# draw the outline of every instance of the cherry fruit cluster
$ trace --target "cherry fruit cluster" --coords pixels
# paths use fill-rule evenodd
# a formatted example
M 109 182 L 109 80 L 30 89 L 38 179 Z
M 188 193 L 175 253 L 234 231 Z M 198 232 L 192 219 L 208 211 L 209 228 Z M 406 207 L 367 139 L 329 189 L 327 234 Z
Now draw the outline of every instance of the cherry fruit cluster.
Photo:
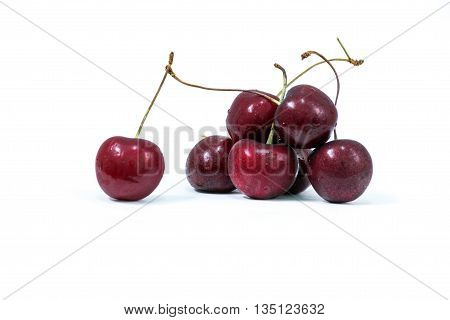
M 157 145 L 139 137 L 146 118 L 168 76 L 187 86 L 206 90 L 239 92 L 228 111 L 226 126 L 230 137 L 218 136 L 206 137 L 196 144 L 189 154 L 186 165 L 187 180 L 196 190 L 213 193 L 226 193 L 237 189 L 248 197 L 256 199 L 270 199 L 285 194 L 295 195 L 304 191 L 311 185 L 322 198 L 330 202 L 341 203 L 352 201 L 362 195 L 371 181 L 373 166 L 370 154 L 362 144 L 353 140 L 337 138 L 336 128 L 338 117 L 337 103 L 340 89 L 340 81 L 332 61 L 344 61 L 356 66 L 361 65 L 364 61 L 352 59 L 338 38 L 346 57 L 330 59 L 315 51 L 306 51 L 301 57 L 305 59 L 313 55 L 320 57 L 321 61 L 316 63 L 288 82 L 286 70 L 279 65 L 274 65 L 283 73 L 283 88 L 275 95 L 258 90 L 212 88 L 189 83 L 179 78 L 173 70 L 173 53 L 171 53 L 162 81 L 143 118 L 135 138 L 113 137 L 105 141 L 99 149 L 96 160 L 97 179 L 101 187 L 110 197 L 121 200 L 139 200 L 151 194 L 161 181 L 164 171 L 164 158 Z M 336 77 L 337 90 L 334 102 L 319 88 L 305 84 L 290 86 L 302 75 L 323 63 L 329 64 Z

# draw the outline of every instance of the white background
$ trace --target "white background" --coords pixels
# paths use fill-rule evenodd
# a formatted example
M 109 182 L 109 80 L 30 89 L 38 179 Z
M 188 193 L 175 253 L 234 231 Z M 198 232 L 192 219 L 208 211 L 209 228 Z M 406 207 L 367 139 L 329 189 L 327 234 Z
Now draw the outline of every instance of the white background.
M 133 136 L 147 105 L 147 101 L 0 3 L 0 292 L 2 299 L 137 209 L 142 209 L 0 303 L 0 319 L 126 319 L 122 306 L 202 304 L 249 307 L 242 315 L 228 318 L 256 319 L 252 307 L 257 303 L 325 303 L 325 319 L 449 319 L 450 276 L 449 147 L 449 55 L 450 5 L 444 8 L 369 57 L 364 65 L 341 75 L 342 89 L 339 105 L 339 136 L 361 141 L 373 155 L 374 177 L 366 193 L 354 203 L 343 205 L 326 204 L 310 188 L 300 199 L 317 213 L 289 196 L 268 201 L 253 201 L 236 192 L 228 195 L 197 194 L 185 180 L 146 206 L 147 202 L 185 177 L 182 168 L 188 151 L 197 141 L 201 127 L 223 127 L 234 93 L 213 93 L 184 87 L 169 78 L 158 100 L 159 106 L 192 128 L 194 139 L 174 137 L 174 131 L 183 124 L 155 107 L 146 123 L 162 134 L 158 143 L 166 156 L 166 175 L 153 195 L 135 204 L 110 201 L 96 184 L 94 158 L 101 143 L 112 135 Z M 316 60 L 300 62 L 299 54 L 313 48 L 329 57 L 344 57 L 334 37 L 340 36 L 353 58 L 364 58 L 446 3 L 441 1 L 356 1 L 77 1 L 9 1 L 5 3 L 146 97 L 151 97 L 160 80 L 169 51 L 176 51 L 174 70 L 187 80 L 213 86 L 255 88 L 275 93 L 281 85 L 280 73 L 272 65 L 275 61 L 287 68 L 290 78 Z M 319 87 L 332 78 L 330 70 L 324 65 L 302 80 Z M 322 89 L 334 98 L 334 81 Z M 350 65 L 337 62 L 338 71 L 345 71 Z

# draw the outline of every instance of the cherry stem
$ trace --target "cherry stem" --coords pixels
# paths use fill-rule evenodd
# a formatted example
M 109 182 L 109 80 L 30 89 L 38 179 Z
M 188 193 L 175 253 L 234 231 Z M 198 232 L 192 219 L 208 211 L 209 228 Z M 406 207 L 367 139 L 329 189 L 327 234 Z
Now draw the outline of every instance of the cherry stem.
M 279 94 L 277 95 L 280 101 L 283 101 L 286 93 L 287 87 L 287 74 L 285 69 L 280 65 L 276 63 L 275 62 L 274 67 L 282 71 L 283 81 L 283 88 Z M 272 122 L 272 124 L 268 139 L 267 140 L 266 144 L 272 144 L 273 142 L 273 138 L 275 131 L 274 122 Z
M 164 75 L 160 84 L 153 98 L 150 103 L 137 131 L 135 138 L 139 138 L 141 132 L 148 115 L 154 104 L 156 100 L 157 96 L 158 96 L 167 77 L 168 73 L 168 69 L 166 66 Z M 169 55 L 168 67 L 169 66 L 171 66 L 173 62 L 174 57 L 174 53 L 172 51 Z
M 329 60 L 326 58 L 321 54 L 315 51 L 307 51 L 301 55 L 302 60 L 314 54 L 318 56 L 324 60 L 331 68 L 333 71 L 335 75 L 337 84 L 337 88 L 335 100 L 335 106 L 337 106 L 338 99 L 340 90 L 340 82 L 338 74 L 336 70 Z M 334 130 L 334 140 L 338 139 L 337 138 L 337 133 L 335 128 Z
M 181 79 L 177 76 L 173 70 L 171 65 L 169 64 L 166 68 L 167 73 L 174 79 L 182 84 L 183 84 L 187 86 L 205 90 L 212 91 L 233 92 L 247 92 L 254 93 L 263 97 L 269 100 L 278 105 L 281 103 L 278 100 L 271 97 L 261 92 L 256 89 L 237 89 L 219 88 L 215 88 L 189 83 Z
M 354 59 L 349 56 L 348 52 L 344 46 L 343 45 L 339 38 L 337 38 L 337 41 L 347 57 L 348 58 L 337 58 L 329 59 L 327 60 L 331 62 L 334 61 L 346 62 L 350 63 L 355 66 L 360 66 L 365 61 L 361 59 Z M 321 61 L 312 65 L 306 69 L 289 81 L 287 85 L 288 87 L 294 83 L 297 80 L 309 71 L 319 65 L 326 63 L 326 61 Z M 277 95 L 279 95 L 280 94 L 282 90 L 280 90 Z
M 345 47 L 344 46 L 338 36 L 337 38 L 336 38 L 339 44 L 343 50 L 349 61 L 350 60 L 352 59 L 349 54 Z
M 288 84 L 287 79 L 287 75 L 286 71 L 283 67 L 276 63 L 275 62 L 274 67 L 282 71 L 283 79 L 283 87 L 281 91 L 277 96 L 279 97 L 280 101 L 281 101 L 284 99 L 286 92 Z

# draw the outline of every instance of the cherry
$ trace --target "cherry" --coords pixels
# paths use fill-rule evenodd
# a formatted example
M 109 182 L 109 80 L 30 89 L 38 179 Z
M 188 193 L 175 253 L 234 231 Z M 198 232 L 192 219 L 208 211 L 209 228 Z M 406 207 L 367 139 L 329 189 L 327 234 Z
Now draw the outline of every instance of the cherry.
M 314 151 L 311 155 L 308 160 L 311 172 L 309 178 L 314 189 L 322 198 L 330 202 L 341 203 L 352 201 L 356 199 L 363 194 L 370 182 L 373 171 L 373 166 L 371 156 L 365 147 L 357 141 L 341 139 L 329 142 Z
M 285 193 L 291 187 L 295 180 L 299 165 L 298 158 L 293 149 L 288 146 L 267 144 L 261 143 L 253 140 L 243 139 L 234 144 L 230 152 L 228 163 L 228 172 L 233 183 L 239 190 L 250 198 L 259 199 L 270 199 Z
M 336 77 L 337 87 L 337 91 L 334 104 L 326 94 L 319 89 L 309 85 L 297 85 L 289 90 L 284 100 L 276 110 L 274 126 L 281 139 L 296 148 L 315 148 L 325 143 L 330 137 L 333 129 L 336 137 L 336 133 L 335 129 L 337 121 L 338 115 L 336 107 L 340 89 L 340 84 L 338 75 L 330 61 L 345 61 L 350 63 L 355 66 L 361 65 L 364 61 L 352 59 L 338 37 L 338 42 L 348 58 L 337 58 L 329 60 L 319 53 L 315 51 L 308 51 L 302 54 L 302 60 L 314 54 L 323 59 L 323 61 L 312 65 L 294 78 L 287 85 L 291 84 L 304 74 L 316 66 L 322 63 L 327 63 L 333 71 Z
M 165 169 L 163 156 L 157 145 L 149 141 L 139 138 L 141 132 L 145 121 L 168 75 L 168 68 L 173 62 L 173 52 L 169 56 L 169 62 L 161 82 L 151 102 L 146 111 L 134 138 L 129 138 L 116 136 L 108 139 L 101 145 L 98 151 L 96 159 L 96 174 L 98 182 L 103 191 L 112 198 L 119 200 L 136 201 L 144 198 L 151 194 L 159 184 L 162 178 Z
M 298 194 L 304 191 L 311 185 L 308 176 L 309 167 L 308 164 L 308 158 L 312 151 L 308 149 L 297 149 L 296 152 L 299 162 L 299 170 L 294 183 L 291 187 L 288 192 L 290 194 Z
M 116 136 L 108 139 L 102 144 L 98 151 L 96 159 L 96 173 L 98 182 L 105 193 L 113 199 L 135 201 L 146 197 L 153 192 L 161 181 L 164 171 L 164 159 L 160 150 L 157 145 L 147 140 L 122 137 Z
M 219 136 L 212 136 L 205 138 L 195 145 L 189 154 L 186 165 L 186 172 L 189 183 L 197 190 L 209 192 L 229 192 L 235 189 L 235 188 L 228 174 L 228 156 L 232 146 L 232 141 L 230 138 Z
M 234 100 L 228 112 L 226 123 L 227 129 L 233 141 L 236 142 L 241 139 L 249 138 L 261 142 L 265 142 L 268 138 L 274 119 L 275 112 L 277 108 L 277 104 L 261 95 L 254 92 L 241 92 Z M 262 92 L 263 94 L 268 95 L 275 99 L 278 97 Z
M 285 98 L 277 109 L 275 115 L 275 129 L 283 141 L 296 148 L 314 148 L 324 143 L 329 139 L 332 132 L 336 125 L 338 115 L 335 105 L 327 95 L 319 89 L 309 85 L 297 85 L 289 90 Z

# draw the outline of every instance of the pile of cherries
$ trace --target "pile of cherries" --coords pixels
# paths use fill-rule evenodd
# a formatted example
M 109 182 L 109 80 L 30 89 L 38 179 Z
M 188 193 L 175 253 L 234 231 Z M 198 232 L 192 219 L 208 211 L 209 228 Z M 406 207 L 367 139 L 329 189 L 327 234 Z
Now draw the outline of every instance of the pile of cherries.
M 189 154 L 186 165 L 187 180 L 196 190 L 213 193 L 226 193 L 237 189 L 249 197 L 256 199 L 269 199 L 285 194 L 295 195 L 301 193 L 311 185 L 322 198 L 330 202 L 339 203 L 353 201 L 363 194 L 370 182 L 373 170 L 371 156 L 363 145 L 353 140 L 337 139 L 336 128 L 338 114 L 336 106 L 340 88 L 339 76 L 330 61 L 345 61 L 357 66 L 364 61 L 352 59 L 338 38 L 346 58 L 327 59 L 316 51 L 307 51 L 302 56 L 302 60 L 314 54 L 322 59 L 288 82 L 285 70 L 279 64 L 274 65 L 283 72 L 283 88 L 276 96 L 257 90 L 227 89 L 212 88 L 191 84 L 180 79 L 172 69 L 173 53 L 171 53 L 162 81 L 142 121 L 135 138 L 113 137 L 105 141 L 99 149 L 96 160 L 96 171 L 99 184 L 110 197 L 121 200 L 139 200 L 149 195 L 161 181 L 164 170 L 164 158 L 158 146 L 149 141 L 139 138 L 145 120 L 168 75 L 184 85 L 207 90 L 222 91 L 240 91 L 229 109 L 226 124 L 230 137 L 218 136 L 206 137 L 196 144 Z M 304 84 L 294 86 L 287 90 L 290 85 L 305 73 L 321 63 L 327 63 L 335 73 L 337 85 L 336 97 L 334 102 L 318 88 Z M 334 140 L 329 141 L 334 131 Z

